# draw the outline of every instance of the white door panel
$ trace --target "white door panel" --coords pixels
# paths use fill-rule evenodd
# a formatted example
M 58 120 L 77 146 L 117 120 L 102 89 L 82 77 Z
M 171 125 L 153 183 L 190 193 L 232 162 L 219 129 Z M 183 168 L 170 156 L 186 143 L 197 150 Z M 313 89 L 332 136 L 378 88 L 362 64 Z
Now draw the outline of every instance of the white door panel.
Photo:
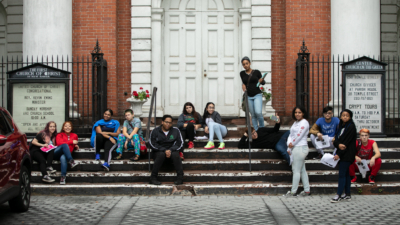
M 176 116 L 180 114 L 184 103 L 189 101 L 194 104 L 198 112 L 202 112 L 206 103 L 210 101 L 214 102 L 220 114 L 226 116 L 239 116 L 238 100 L 240 92 L 240 82 L 238 73 L 238 13 L 233 10 L 233 3 L 229 0 L 182 0 L 180 1 L 170 1 L 166 6 L 164 35 L 164 52 L 165 56 L 164 75 L 164 95 L 165 100 L 164 113 Z

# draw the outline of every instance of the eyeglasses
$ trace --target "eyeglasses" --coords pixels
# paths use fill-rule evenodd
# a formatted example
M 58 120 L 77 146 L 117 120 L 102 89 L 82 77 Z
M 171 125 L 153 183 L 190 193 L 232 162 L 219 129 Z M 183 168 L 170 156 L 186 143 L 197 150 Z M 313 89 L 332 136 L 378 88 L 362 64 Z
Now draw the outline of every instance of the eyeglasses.
M 328 113 L 323 113 L 325 114 L 332 115 L 334 113 L 330 112 L 326 112 Z
M 170 124 L 172 124 L 172 122 L 163 121 L 163 123 Z

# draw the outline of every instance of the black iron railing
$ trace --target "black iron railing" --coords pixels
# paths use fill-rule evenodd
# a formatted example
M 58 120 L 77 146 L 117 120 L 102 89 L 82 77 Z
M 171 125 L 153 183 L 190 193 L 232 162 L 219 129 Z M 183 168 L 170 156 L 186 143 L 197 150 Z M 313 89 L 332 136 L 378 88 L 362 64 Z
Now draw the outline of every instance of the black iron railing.
M 342 81 L 342 68 L 341 64 L 351 61 L 360 57 L 355 55 L 351 56 L 337 55 L 332 56 L 328 55 L 309 55 L 307 56 L 301 56 L 296 62 L 296 83 L 297 91 L 296 104 L 304 106 L 309 114 L 309 120 L 310 124 L 315 123 L 318 118 L 322 116 L 322 109 L 326 106 L 331 106 L 334 110 L 334 116 L 338 116 L 342 109 L 343 92 Z M 386 103 L 386 110 L 384 131 L 387 136 L 400 136 L 400 94 L 399 90 L 400 84 L 399 74 L 400 68 L 400 56 L 395 56 L 391 57 L 385 56 L 371 56 L 370 58 L 387 64 L 386 69 Z
M 151 147 L 149 143 L 150 139 L 150 126 L 152 118 L 153 111 L 154 109 L 154 129 L 156 126 L 156 105 L 157 87 L 154 87 L 153 90 L 151 99 L 150 108 L 147 125 L 146 130 L 146 144 L 148 151 L 148 158 L 149 172 L 151 172 Z
M 248 138 L 249 158 L 249 170 L 251 173 L 251 149 L 252 135 L 250 121 L 249 109 L 248 98 L 247 89 L 244 94 L 245 96 L 245 101 L 246 109 L 245 111 L 246 123 Z

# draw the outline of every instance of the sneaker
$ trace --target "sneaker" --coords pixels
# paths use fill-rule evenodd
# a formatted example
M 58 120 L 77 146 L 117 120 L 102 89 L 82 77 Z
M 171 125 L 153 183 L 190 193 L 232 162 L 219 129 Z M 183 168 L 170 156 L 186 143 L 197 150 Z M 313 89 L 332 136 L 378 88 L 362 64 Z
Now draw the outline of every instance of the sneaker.
M 184 158 L 183 152 L 179 152 L 180 157 L 183 162 Z
M 160 185 L 161 185 L 161 182 L 159 181 L 155 178 L 151 178 L 149 184 Z
M 317 160 L 321 160 L 323 156 L 324 155 L 320 154 L 318 156 L 313 158 L 313 159 Z
M 355 176 L 351 179 L 351 183 L 356 183 L 357 179 L 357 177 Z
M 183 182 L 181 178 L 178 178 L 174 183 L 175 185 L 179 185 L 183 184 Z
M 96 160 L 100 160 L 100 154 L 96 154 L 95 159 Z
M 370 184 L 375 184 L 375 176 L 371 175 L 368 177 L 368 179 Z
M 205 147 L 204 148 L 204 149 L 208 149 L 209 150 L 214 148 L 215 147 L 213 142 L 209 141 Z
M 225 143 L 220 143 L 219 147 L 217 148 L 221 150 L 225 149 Z
M 43 182 L 50 183 L 54 182 L 55 180 L 50 177 L 51 176 L 45 175 L 42 179 Z
M 341 196 L 342 201 L 343 200 L 345 200 L 350 201 L 351 199 L 351 195 L 343 194 Z
M 295 193 L 291 193 L 293 192 L 289 191 L 284 195 L 282 195 L 288 198 L 289 197 L 295 197 L 299 196 Z
M 114 157 L 114 160 L 122 160 L 122 155 L 120 153 L 118 156 Z
M 51 167 L 47 167 L 46 170 L 48 175 L 50 176 L 51 174 L 56 173 L 56 170 L 55 170 L 50 166 Z
M 338 195 L 335 196 L 335 197 L 331 199 L 331 202 L 334 203 L 339 203 L 337 202 L 341 201 L 342 198 Z
M 188 142 L 188 147 L 189 149 L 193 149 L 194 147 L 194 143 L 191 141 Z
M 71 169 L 77 166 L 79 163 L 77 163 L 73 160 L 72 159 L 69 163 L 71 167 Z
M 108 163 L 106 162 L 101 166 L 105 169 L 103 170 L 108 172 L 110 169 L 110 167 Z
M 299 194 L 299 196 L 304 197 L 311 196 L 311 192 L 307 192 L 303 191 Z
M 65 185 L 66 183 L 66 177 L 65 176 L 61 176 L 60 181 L 60 185 Z

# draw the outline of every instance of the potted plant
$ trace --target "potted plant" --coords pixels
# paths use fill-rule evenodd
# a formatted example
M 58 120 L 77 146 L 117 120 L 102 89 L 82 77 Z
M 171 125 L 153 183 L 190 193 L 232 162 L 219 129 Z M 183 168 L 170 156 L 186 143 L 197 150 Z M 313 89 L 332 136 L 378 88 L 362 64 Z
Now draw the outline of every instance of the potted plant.
M 140 87 L 140 91 L 139 92 L 135 91 L 132 92 L 132 97 L 128 98 L 129 99 L 125 100 L 131 104 L 131 107 L 130 107 L 134 112 L 135 117 L 139 117 L 143 114 L 142 109 L 143 104 L 146 103 L 148 98 L 150 98 L 150 94 L 148 90 L 144 91 L 142 87 Z
M 267 89 L 269 90 L 267 92 L 264 87 L 260 87 L 261 92 L 262 90 L 263 100 L 263 106 L 262 111 L 263 115 L 266 115 L 266 110 L 265 108 L 267 103 L 271 100 L 272 96 L 271 89 Z

